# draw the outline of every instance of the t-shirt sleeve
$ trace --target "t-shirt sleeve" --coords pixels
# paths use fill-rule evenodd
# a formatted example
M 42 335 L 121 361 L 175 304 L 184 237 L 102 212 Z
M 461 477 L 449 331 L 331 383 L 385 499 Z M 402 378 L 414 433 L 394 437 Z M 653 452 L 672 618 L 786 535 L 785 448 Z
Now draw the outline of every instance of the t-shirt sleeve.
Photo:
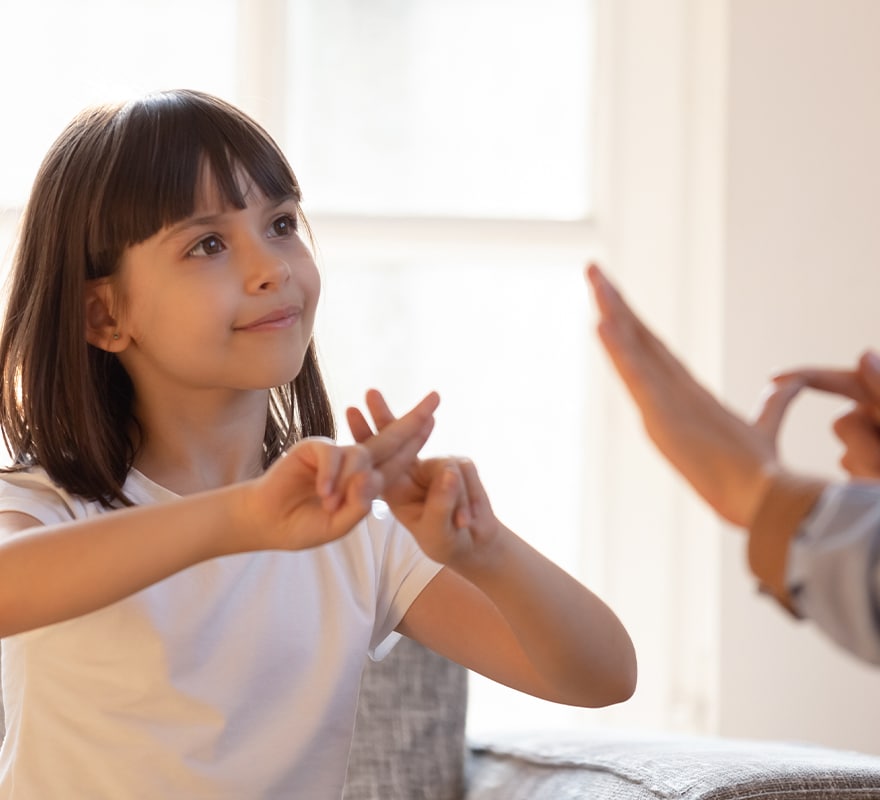
M 790 550 L 786 576 L 798 612 L 813 621 L 826 635 L 848 651 L 868 662 L 880 665 L 880 484 L 851 482 L 826 488 L 816 506 L 803 522 Z
M 378 504 L 374 509 L 372 528 L 374 536 L 380 535 L 381 553 L 375 623 L 368 652 L 370 658 L 377 661 L 383 659 L 392 649 L 401 636 L 394 631 L 415 599 L 440 570 L 442 565 L 428 558 L 420 548 L 411 533 L 398 521 L 385 506 Z
M 34 473 L 26 472 L 11 473 L 0 476 L 0 512 L 15 512 L 29 515 L 47 526 L 70 521 L 76 516 L 72 508 L 76 500 L 54 485 L 43 472 L 39 471 Z

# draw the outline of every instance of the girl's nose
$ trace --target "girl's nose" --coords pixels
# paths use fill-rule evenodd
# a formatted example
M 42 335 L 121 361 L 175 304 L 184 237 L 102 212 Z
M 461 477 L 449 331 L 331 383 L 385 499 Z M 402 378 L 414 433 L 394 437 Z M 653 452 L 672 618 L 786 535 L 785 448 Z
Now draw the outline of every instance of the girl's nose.
M 255 247 L 253 252 L 249 256 L 248 279 L 247 283 L 249 292 L 263 292 L 280 287 L 289 280 L 291 272 L 288 262 L 281 254 L 269 247 Z

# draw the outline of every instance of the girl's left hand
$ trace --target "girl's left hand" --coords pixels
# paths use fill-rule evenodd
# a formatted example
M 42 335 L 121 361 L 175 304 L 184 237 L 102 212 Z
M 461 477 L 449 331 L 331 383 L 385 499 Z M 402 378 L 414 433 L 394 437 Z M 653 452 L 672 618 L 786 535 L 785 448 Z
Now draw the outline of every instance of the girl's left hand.
M 423 551 L 434 561 L 452 566 L 468 563 L 486 557 L 498 535 L 500 527 L 473 462 L 468 459 L 434 458 L 412 461 L 409 469 L 384 488 L 382 495 L 394 514 L 414 535 Z M 396 420 L 380 392 L 371 389 L 366 396 L 367 407 L 379 432 Z M 361 444 L 365 444 L 376 434 L 360 410 L 349 407 L 346 417 L 354 439 Z

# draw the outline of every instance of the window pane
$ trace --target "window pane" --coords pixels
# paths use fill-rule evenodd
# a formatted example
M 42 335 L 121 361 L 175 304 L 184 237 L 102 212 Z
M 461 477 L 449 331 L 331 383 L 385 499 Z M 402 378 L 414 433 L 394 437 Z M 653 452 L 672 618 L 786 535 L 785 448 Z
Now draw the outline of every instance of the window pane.
M 591 211 L 593 54 L 594 16 L 593 0 L 545 0 L 540 4 L 518 0 L 298 0 L 289 18 L 294 101 L 288 123 L 291 153 L 311 210 L 359 214 L 566 219 L 581 219 Z
M 2 15 L 3 45 L 0 49 L 0 106 L 5 110 L 0 140 L 0 207 L 19 207 L 26 199 L 39 164 L 54 139 L 81 108 L 92 103 L 121 100 L 146 91 L 173 88 L 202 89 L 234 100 L 235 78 L 235 0 L 142 0 L 120 3 L 109 0 L 40 0 L 4 3 Z
M 318 236 L 318 244 L 327 258 L 316 335 L 323 370 L 340 419 L 340 440 L 351 440 L 341 412 L 346 405 L 363 406 L 363 393 L 372 386 L 384 392 L 395 412 L 403 411 L 432 388 L 442 395 L 436 423 L 424 455 L 462 455 L 474 459 L 497 516 L 546 555 L 580 576 L 583 564 L 600 561 L 589 531 L 591 493 L 589 435 L 592 397 L 587 376 L 590 316 L 580 261 L 549 256 L 539 265 L 504 254 L 494 257 L 433 258 L 428 254 L 371 261 L 330 255 L 334 244 Z M 577 727 L 596 716 L 532 698 L 472 675 L 468 728 L 475 734 L 523 726 L 555 728 Z
M 425 256 L 368 262 L 354 258 L 336 258 L 324 268 L 322 300 L 315 331 L 323 370 L 338 413 L 347 404 L 363 405 L 364 392 L 372 386 L 383 391 L 397 411 L 432 389 L 439 390 L 442 399 L 436 427 L 426 448 L 433 454 L 455 453 L 475 459 L 500 517 L 556 561 L 577 570 L 584 541 L 582 525 L 584 495 L 580 477 L 586 471 L 584 412 L 590 401 L 587 391 L 588 304 L 579 262 L 547 259 L 540 267 L 508 258 L 455 259 Z M 351 439 L 341 413 L 340 439 Z

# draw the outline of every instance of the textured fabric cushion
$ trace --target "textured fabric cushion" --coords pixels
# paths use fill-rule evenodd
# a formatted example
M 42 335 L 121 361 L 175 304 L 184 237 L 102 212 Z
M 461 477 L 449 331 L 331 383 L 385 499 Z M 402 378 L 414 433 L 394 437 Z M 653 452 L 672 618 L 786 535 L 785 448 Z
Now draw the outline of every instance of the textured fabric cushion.
M 467 674 L 465 669 L 437 655 L 411 640 L 404 637 L 384 660 L 367 664 L 361 687 L 357 720 L 344 798 L 348 800 L 458 800 L 462 797 L 465 747 L 464 736 L 467 696 Z
M 880 797 L 880 757 L 836 750 L 804 744 L 612 731 L 585 734 L 539 735 L 500 738 L 491 742 L 473 743 L 474 755 L 470 768 L 468 800 L 574 800 L 582 798 L 610 800 L 732 800 L 767 798 L 778 800 L 865 800 Z

